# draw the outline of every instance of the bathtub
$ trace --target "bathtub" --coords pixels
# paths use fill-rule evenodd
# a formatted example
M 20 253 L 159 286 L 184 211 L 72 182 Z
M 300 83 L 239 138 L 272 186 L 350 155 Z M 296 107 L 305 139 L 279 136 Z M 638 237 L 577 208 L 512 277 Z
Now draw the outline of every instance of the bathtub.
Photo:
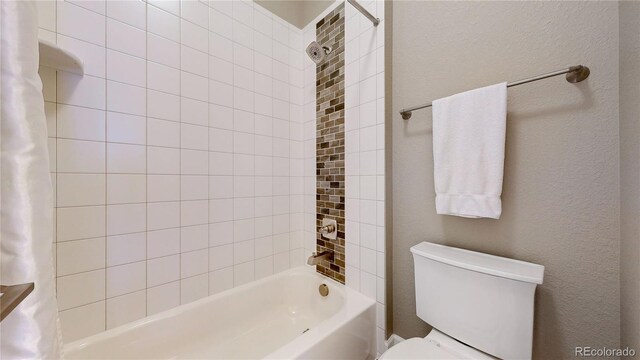
M 70 359 L 275 359 L 364 359 L 375 356 L 375 302 L 361 294 L 315 272 L 313 267 L 302 266 L 211 296 L 166 311 L 65 345 L 65 358 Z M 321 284 L 326 284 L 330 290 L 328 296 L 322 298 L 318 289 Z

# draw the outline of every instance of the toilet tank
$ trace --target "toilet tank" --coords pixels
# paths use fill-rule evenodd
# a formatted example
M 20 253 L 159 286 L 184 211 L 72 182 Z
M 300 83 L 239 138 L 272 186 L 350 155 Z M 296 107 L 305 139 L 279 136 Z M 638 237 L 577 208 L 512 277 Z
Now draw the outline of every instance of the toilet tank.
M 530 359 L 532 350 L 534 295 L 537 284 L 542 284 L 544 267 L 540 265 L 427 242 L 423 242 L 410 248 L 414 258 L 415 274 L 416 308 L 418 316 L 433 327 L 466 344 L 494 356 L 505 359 Z

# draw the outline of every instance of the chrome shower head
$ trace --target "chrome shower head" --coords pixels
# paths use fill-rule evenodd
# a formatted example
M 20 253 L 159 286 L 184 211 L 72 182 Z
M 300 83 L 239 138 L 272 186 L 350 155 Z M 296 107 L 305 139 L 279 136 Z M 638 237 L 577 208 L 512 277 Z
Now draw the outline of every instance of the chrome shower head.
M 332 51 L 332 47 L 322 46 L 314 40 L 308 46 L 306 50 L 307 55 L 317 64 L 321 64 Z

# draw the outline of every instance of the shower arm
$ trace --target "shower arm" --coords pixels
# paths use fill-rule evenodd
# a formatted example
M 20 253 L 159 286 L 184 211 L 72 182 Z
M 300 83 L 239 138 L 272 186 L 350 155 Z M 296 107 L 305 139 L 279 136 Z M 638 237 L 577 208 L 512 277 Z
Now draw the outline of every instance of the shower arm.
M 379 18 L 374 17 L 371 13 L 367 10 L 355 0 L 347 0 L 349 3 L 359 11 L 372 22 L 374 26 L 378 26 L 380 22 Z

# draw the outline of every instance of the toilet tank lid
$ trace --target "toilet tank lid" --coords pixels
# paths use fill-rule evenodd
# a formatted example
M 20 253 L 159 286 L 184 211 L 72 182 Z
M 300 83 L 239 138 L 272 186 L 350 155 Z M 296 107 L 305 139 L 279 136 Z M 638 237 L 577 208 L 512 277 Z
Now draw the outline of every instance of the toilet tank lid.
M 543 280 L 544 266 L 517 260 L 472 251 L 428 242 L 422 242 L 411 247 L 411 252 L 415 255 L 422 256 L 446 264 L 466 269 L 500 277 L 537 284 L 542 284 Z

